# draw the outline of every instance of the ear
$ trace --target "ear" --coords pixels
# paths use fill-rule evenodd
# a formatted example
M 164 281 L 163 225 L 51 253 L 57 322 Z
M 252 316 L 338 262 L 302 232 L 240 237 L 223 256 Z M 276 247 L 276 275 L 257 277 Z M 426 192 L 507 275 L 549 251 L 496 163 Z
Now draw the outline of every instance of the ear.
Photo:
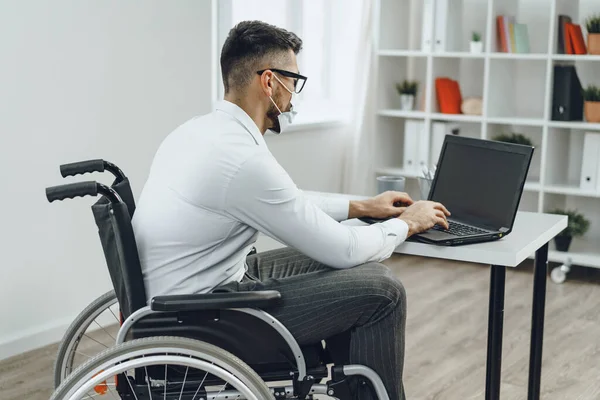
M 272 97 L 273 95 L 273 72 L 268 70 L 267 69 L 260 77 L 260 84 L 263 91 L 268 97 Z

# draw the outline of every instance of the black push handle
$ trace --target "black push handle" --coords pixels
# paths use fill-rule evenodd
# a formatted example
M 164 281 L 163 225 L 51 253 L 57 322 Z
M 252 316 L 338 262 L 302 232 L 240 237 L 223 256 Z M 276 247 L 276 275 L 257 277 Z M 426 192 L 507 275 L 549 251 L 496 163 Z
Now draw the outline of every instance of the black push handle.
M 74 176 L 76 175 L 94 172 L 104 172 L 105 168 L 104 160 L 100 159 L 94 159 L 90 160 L 64 164 L 60 166 L 60 172 L 63 177 Z
M 60 165 L 60 171 L 62 176 L 65 177 L 94 172 L 103 172 L 106 170 L 110 172 L 115 176 L 116 180 L 113 184 L 123 181 L 126 177 L 119 167 L 112 163 L 101 159 L 89 160 Z
M 46 196 L 49 202 L 52 202 L 56 200 L 61 201 L 68 198 L 91 196 L 97 196 L 98 190 L 98 184 L 92 180 L 87 182 L 81 182 L 57 186 L 46 188 Z
M 98 183 L 94 181 L 89 181 L 85 182 L 81 182 L 50 187 L 46 188 L 46 196 L 49 202 L 52 202 L 56 200 L 61 201 L 68 198 L 91 196 L 97 196 L 99 193 L 107 197 L 112 203 L 118 203 L 122 201 L 121 199 L 115 190 L 103 184 Z

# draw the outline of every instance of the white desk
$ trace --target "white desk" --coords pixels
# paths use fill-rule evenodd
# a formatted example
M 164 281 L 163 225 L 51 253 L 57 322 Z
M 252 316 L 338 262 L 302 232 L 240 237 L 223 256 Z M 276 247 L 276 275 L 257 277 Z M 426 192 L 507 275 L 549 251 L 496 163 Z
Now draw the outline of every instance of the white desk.
M 506 267 L 515 267 L 535 252 L 532 318 L 528 395 L 528 400 L 539 399 L 540 392 L 545 302 L 548 255 L 548 243 L 567 226 L 567 216 L 524 212 L 518 212 L 512 232 L 500 240 L 489 242 L 449 247 L 413 242 L 406 242 L 397 247 L 395 252 L 405 254 L 486 264 L 491 266 L 488 324 L 488 336 L 486 384 L 486 399 L 499 399 L 500 393 L 504 301 Z M 331 193 L 308 192 L 306 193 L 357 199 L 364 199 L 364 197 Z M 342 223 L 353 225 L 365 225 L 359 220 L 353 219 Z

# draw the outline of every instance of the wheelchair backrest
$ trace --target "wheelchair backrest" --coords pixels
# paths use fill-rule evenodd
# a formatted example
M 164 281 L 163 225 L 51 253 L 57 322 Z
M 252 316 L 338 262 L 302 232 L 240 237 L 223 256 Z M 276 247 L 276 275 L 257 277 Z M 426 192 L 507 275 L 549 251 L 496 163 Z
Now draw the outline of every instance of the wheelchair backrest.
M 134 213 L 135 209 L 135 202 L 130 183 L 128 178 L 126 177 L 110 186 L 119 194 L 119 195 L 123 201 L 127 206 L 129 213 L 130 217 L 132 217 Z
M 129 206 L 125 201 L 117 203 L 108 201 L 107 197 L 103 197 L 92 206 L 93 214 L 97 225 L 102 246 L 112 282 L 120 307 L 124 319 L 137 310 L 147 305 L 146 295 L 136 241 L 131 223 L 131 212 Z

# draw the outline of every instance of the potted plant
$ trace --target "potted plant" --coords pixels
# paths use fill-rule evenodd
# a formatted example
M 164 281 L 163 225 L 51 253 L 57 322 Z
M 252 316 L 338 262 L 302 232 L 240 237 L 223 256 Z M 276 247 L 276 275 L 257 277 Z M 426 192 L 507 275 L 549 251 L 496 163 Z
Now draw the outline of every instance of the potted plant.
M 587 18 L 586 25 L 588 36 L 587 41 L 588 53 L 591 54 L 600 55 L 600 14 Z
M 600 88 L 593 85 L 589 85 L 586 89 L 583 90 L 584 106 L 584 113 L 586 121 L 595 123 L 600 122 Z
M 408 111 L 413 109 L 416 95 L 418 88 L 418 82 L 416 81 L 405 80 L 401 83 L 396 84 L 396 88 L 400 96 L 401 104 L 401 110 Z
M 531 140 L 525 136 L 521 134 L 515 133 L 503 133 L 495 136 L 493 140 L 502 142 L 519 144 L 523 145 L 534 146 Z
M 473 32 L 470 44 L 470 49 L 471 53 L 482 53 L 483 49 L 483 43 L 481 40 L 481 34 L 477 32 Z
M 573 210 L 566 210 L 556 209 L 549 212 L 552 214 L 568 215 L 568 224 L 567 228 L 557 235 L 554 239 L 557 251 L 568 252 L 572 239 L 575 237 L 582 236 L 589 230 L 590 221 L 584 217 L 584 215 Z

